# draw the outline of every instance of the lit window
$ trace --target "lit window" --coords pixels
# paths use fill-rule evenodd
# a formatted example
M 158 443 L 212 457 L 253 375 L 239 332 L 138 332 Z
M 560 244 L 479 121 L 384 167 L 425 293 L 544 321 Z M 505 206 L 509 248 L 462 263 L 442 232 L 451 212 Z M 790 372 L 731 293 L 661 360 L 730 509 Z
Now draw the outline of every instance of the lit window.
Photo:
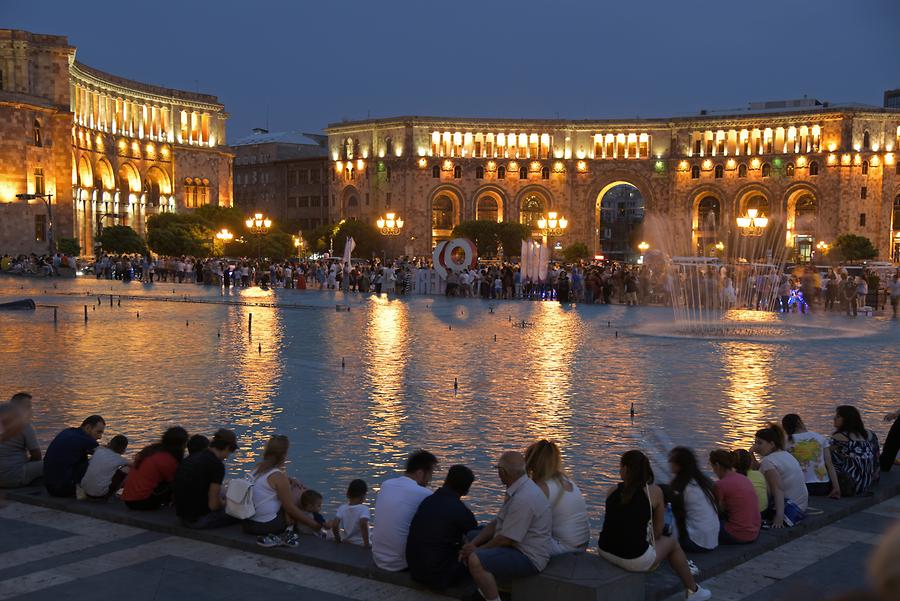
M 771 167 L 768 163 L 764 163 L 762 166 L 762 177 L 767 179 L 770 175 L 771 171 Z
M 500 179 L 505 179 L 506 173 L 506 169 L 504 166 L 500 166 L 497 170 L 497 178 Z
M 861 172 L 863 175 L 867 175 L 869 167 L 869 165 L 868 161 L 863 161 L 861 168 Z
M 34 173 L 35 189 L 35 194 L 41 195 L 45 194 L 45 183 L 43 171 L 42 169 L 36 169 Z
M 543 167 L 541 171 L 541 178 L 547 181 L 550 177 L 550 171 L 549 167 Z
M 33 126 L 33 137 L 34 145 L 38 147 L 42 147 L 43 145 L 42 127 L 40 122 L 38 119 L 34 119 Z
M 785 171 L 785 175 L 788 177 L 793 177 L 795 173 L 795 167 L 793 163 L 788 163 L 786 166 Z

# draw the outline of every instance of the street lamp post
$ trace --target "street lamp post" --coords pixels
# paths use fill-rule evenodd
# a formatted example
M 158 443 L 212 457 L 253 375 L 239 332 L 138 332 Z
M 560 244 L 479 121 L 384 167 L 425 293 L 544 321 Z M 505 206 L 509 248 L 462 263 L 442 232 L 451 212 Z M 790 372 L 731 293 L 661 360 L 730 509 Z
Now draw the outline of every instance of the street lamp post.
M 568 225 L 568 220 L 564 217 L 560 216 L 554 211 L 549 211 L 546 218 L 542 216 L 537 221 L 537 228 L 541 231 L 543 244 L 547 245 L 550 236 L 562 236 Z
M 387 212 L 384 217 L 380 217 L 376 220 L 376 224 L 381 234 L 387 236 L 399 236 L 404 225 L 404 220 L 396 215 L 394 212 Z
M 222 228 L 220 231 L 215 234 L 215 239 L 222 241 L 223 245 L 234 238 L 233 234 L 226 228 Z M 215 243 L 213 243 L 213 254 L 215 254 Z M 223 248 L 223 255 L 224 253 L 224 246 Z
M 52 204 L 52 200 L 53 194 L 36 193 L 32 194 L 22 193 L 15 196 L 21 200 L 28 200 L 39 199 L 46 203 L 48 215 L 48 245 L 49 255 L 53 255 L 55 251 L 55 244 L 53 227 Z
M 257 237 L 257 256 L 258 262 L 261 258 L 261 237 L 268 232 L 272 225 L 272 220 L 266 217 L 261 213 L 256 213 L 252 218 L 248 218 L 245 222 L 246 227 Z
M 736 223 L 740 231 L 741 235 L 749 237 L 758 237 L 763 235 L 768 223 L 768 218 L 762 215 L 755 209 L 748 209 L 746 215 L 742 216 L 736 218 Z

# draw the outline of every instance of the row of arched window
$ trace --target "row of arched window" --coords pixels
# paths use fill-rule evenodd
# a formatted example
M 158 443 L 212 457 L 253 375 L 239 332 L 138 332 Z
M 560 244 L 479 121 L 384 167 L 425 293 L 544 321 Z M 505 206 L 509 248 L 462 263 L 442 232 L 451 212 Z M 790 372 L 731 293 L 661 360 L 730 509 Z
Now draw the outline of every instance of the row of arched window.
M 529 169 L 524 165 L 518 169 L 518 179 L 524 180 L 528 178 Z M 507 169 L 503 166 L 499 166 L 496 171 L 497 175 L 497 179 L 506 179 L 507 173 Z M 475 179 L 484 179 L 485 175 L 485 168 L 481 166 L 477 166 L 475 172 Z M 453 167 L 453 179 L 459 179 L 462 177 L 462 167 L 458 165 Z M 550 167 L 543 167 L 540 172 L 542 179 L 546 180 L 550 179 Z M 441 169 L 439 165 L 432 166 L 432 178 L 436 179 L 440 178 Z
M 720 164 L 714 167 L 713 172 L 715 180 L 724 178 L 724 166 Z M 809 176 L 817 176 L 819 173 L 819 164 L 815 161 L 809 162 Z M 760 168 L 762 177 L 767 178 L 771 176 L 771 165 L 768 163 L 763 163 Z M 737 167 L 737 177 L 742 178 L 747 177 L 748 168 L 747 165 L 742 163 Z M 789 163 L 785 166 L 784 173 L 785 177 L 793 177 L 795 174 L 795 164 Z M 692 179 L 700 179 L 701 169 L 699 165 L 694 165 L 691 169 L 691 175 Z M 863 173 L 867 173 L 867 163 L 864 163 Z

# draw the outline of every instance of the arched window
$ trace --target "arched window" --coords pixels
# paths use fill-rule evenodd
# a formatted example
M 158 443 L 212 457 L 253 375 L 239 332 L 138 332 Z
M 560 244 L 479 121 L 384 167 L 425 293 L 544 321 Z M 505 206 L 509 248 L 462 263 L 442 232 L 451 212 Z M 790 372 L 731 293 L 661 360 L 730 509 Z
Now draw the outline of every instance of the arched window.
M 519 179 L 522 180 L 527 179 L 528 175 L 527 167 L 523 165 L 519 170 Z
M 862 164 L 861 168 L 861 172 L 864 176 L 868 174 L 869 165 L 868 161 L 863 161 Z
M 443 194 L 434 199 L 432 206 L 432 228 L 436 230 L 449 230 L 453 228 L 453 207 L 452 200 L 446 195 Z
M 754 209 L 757 210 L 760 216 L 769 216 L 769 203 L 768 199 L 760 194 L 755 194 L 747 201 L 744 210 Z
M 476 171 L 475 174 L 476 179 L 483 179 L 484 177 L 484 167 L 478 166 L 480 167 L 476 167 Z
M 797 200 L 794 213 L 794 231 L 800 233 L 814 233 L 815 229 L 817 210 L 816 198 L 810 194 L 805 194 Z
M 352 195 L 348 198 L 347 205 L 349 207 L 357 207 L 359 203 L 358 198 L 357 196 L 353 195 Z
M 741 178 L 746 178 L 747 176 L 747 165 L 745 164 L 740 164 L 738 168 L 738 177 Z
M 40 122 L 36 117 L 33 122 L 33 137 L 34 145 L 38 147 L 42 147 L 43 145 L 42 127 Z
M 719 179 L 723 178 L 723 176 L 724 170 L 722 165 L 716 165 L 714 169 L 714 177 L 715 179 Z
M 763 179 L 764 178 L 768 178 L 769 177 L 771 172 L 771 168 L 770 164 L 766 163 L 765 162 L 762 166 L 762 170 L 761 170 Z
M 785 171 L 785 175 L 788 177 L 793 177 L 795 173 L 795 167 L 793 163 L 788 163 L 786 166 Z
M 720 222 L 721 208 L 719 199 L 711 196 L 707 196 L 700 201 L 698 205 L 698 230 L 706 232 L 716 231 Z
M 346 160 L 352 159 L 354 155 L 354 142 L 352 138 L 348 138 L 345 142 L 343 152 L 343 158 Z
M 499 212 L 497 200 L 493 197 L 489 195 L 483 195 L 478 201 L 476 208 L 476 220 L 485 221 L 498 222 Z
M 497 175 L 498 179 L 505 179 L 506 173 L 506 168 L 502 166 L 499 166 L 497 170 Z
M 392 156 L 394 153 L 394 146 L 393 142 L 392 137 L 385 137 L 386 156 Z
M 432 178 L 440 178 L 440 169 L 438 165 L 434 165 L 432 169 Z
M 691 178 L 694 179 L 699 179 L 700 177 L 700 167 L 695 165 L 696 166 L 692 166 L 691 171 Z
M 864 131 L 862 148 L 865 150 L 869 150 L 870 148 L 870 134 L 868 130 Z
M 522 202 L 520 213 L 520 223 L 533 229 L 537 227 L 537 221 L 542 217 L 544 210 L 544 204 L 541 198 L 535 194 L 530 194 Z
M 541 171 L 541 178 L 547 181 L 550 177 L 550 168 L 548 167 L 543 167 Z
M 461 166 L 456 165 L 458 166 L 454 166 L 453 172 L 453 176 L 456 180 L 461 178 Z
M 812 176 L 817 176 L 819 172 L 819 167 L 817 162 L 815 161 L 814 161 L 809 164 L 809 175 Z

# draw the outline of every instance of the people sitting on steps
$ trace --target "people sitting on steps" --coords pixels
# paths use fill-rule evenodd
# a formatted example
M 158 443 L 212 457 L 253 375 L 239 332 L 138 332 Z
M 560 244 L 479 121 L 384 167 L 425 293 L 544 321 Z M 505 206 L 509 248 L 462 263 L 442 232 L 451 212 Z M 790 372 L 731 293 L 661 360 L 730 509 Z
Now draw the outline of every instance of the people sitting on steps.
M 60 497 L 75 497 L 76 487 L 81 481 L 87 469 L 89 457 L 99 445 L 98 441 L 102 438 L 106 425 L 105 421 L 100 415 L 92 415 L 84 419 L 80 427 L 66 428 L 58 434 L 48 446 L 43 465 L 44 485 L 50 495 Z
M 14 488 L 29 485 L 43 475 L 42 452 L 32 422 L 32 395 L 26 392 L 20 392 L 13 395 L 4 408 L 10 419 L 15 416 L 16 428 L 0 439 L 0 488 Z

